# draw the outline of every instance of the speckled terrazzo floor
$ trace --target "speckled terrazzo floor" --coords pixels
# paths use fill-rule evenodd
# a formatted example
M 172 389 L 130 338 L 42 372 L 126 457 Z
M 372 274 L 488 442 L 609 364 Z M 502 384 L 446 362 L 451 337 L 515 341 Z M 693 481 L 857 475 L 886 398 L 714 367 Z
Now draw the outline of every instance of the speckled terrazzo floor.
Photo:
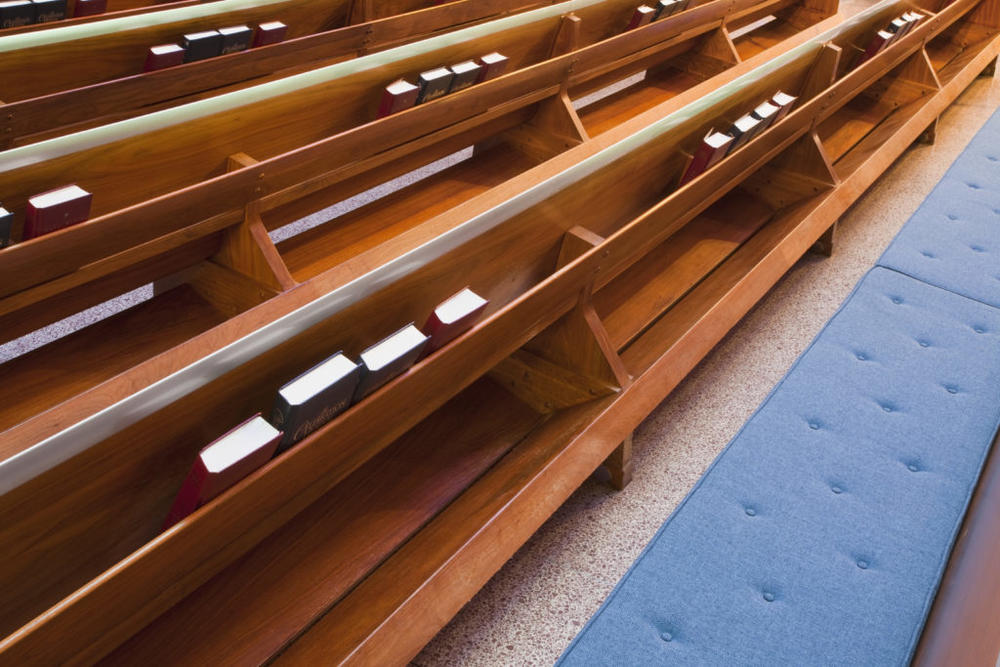
M 936 145 L 914 145 L 842 219 L 834 258 L 805 257 L 637 430 L 634 441 L 635 476 L 629 488 L 618 494 L 596 480 L 587 481 L 428 646 L 413 662 L 420 667 L 456 666 L 551 665 L 596 609 L 693 484 L 821 328 L 987 118 L 1000 106 L 1000 80 L 979 78 L 940 119 Z

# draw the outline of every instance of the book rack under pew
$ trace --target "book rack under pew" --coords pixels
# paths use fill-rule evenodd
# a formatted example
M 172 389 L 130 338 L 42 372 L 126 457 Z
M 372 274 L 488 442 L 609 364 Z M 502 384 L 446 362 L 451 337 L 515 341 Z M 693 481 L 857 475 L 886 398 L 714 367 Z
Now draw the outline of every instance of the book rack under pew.
M 153 281 L 161 288 L 156 297 L 140 306 L 2 366 L 17 390 L 0 413 L 0 428 L 8 428 L 63 401 L 334 266 L 389 234 L 398 234 L 588 138 L 561 91 L 596 76 L 606 77 L 617 64 L 620 78 L 633 72 L 635 50 L 662 54 L 663 62 L 688 56 L 674 54 L 675 47 L 694 48 L 711 28 L 700 24 L 685 34 L 664 39 L 653 32 L 640 36 L 652 43 L 615 38 L 547 61 L 387 119 L 354 128 L 369 113 L 389 67 L 419 69 L 449 56 L 431 47 L 418 63 L 388 61 L 376 74 L 351 69 L 367 59 L 343 64 L 345 75 L 322 93 L 334 100 L 364 84 L 372 93 L 357 105 L 305 104 L 293 94 L 285 95 L 287 109 L 272 103 L 256 117 L 239 118 L 240 126 L 220 114 L 172 124 L 183 109 L 163 111 L 163 130 L 150 130 L 150 116 L 0 153 L 0 169 L 6 178 L 3 204 L 16 212 L 31 193 L 43 191 L 69 170 L 77 183 L 95 193 L 94 220 L 0 251 L 0 275 L 9 280 L 0 299 L 4 341 L 14 338 Z M 265 233 L 472 144 L 476 154 L 451 169 L 379 203 L 274 245 Z M 62 369 L 63 381 L 46 391 L 22 391 L 40 380 L 37 369 L 54 363 Z M 660 92 L 666 101 L 683 88 Z M 248 257 L 233 252 L 233 248 L 249 249 Z M 294 134 L 283 125 L 297 120 Z M 126 139 L 113 133 L 126 127 Z M 466 52 L 483 49 L 474 42 Z
M 31 92 L 19 91 L 15 82 L 7 82 L 6 105 L 0 107 L 0 141 L 7 146 L 16 146 L 133 116 L 219 92 L 229 91 L 394 46 L 454 25 L 458 12 L 466 23 L 499 11 L 501 6 L 525 5 L 527 0 L 464 0 L 445 13 L 441 7 L 335 30 L 267 47 L 187 64 L 182 67 L 131 75 L 82 87 L 77 79 L 43 82 L 49 89 L 39 92 L 37 80 L 27 82 Z M 774 0 L 730 3 L 719 0 L 711 0 L 621 37 L 623 17 L 632 9 L 628 0 L 608 0 L 597 3 L 571 3 L 577 21 L 563 28 L 560 13 L 552 8 L 526 13 L 506 25 L 503 34 L 479 35 L 478 42 L 488 51 L 500 51 L 510 59 L 509 68 L 524 68 L 557 54 L 608 41 L 609 76 L 618 76 L 627 56 L 637 59 L 635 71 L 642 71 L 641 55 L 660 62 L 667 56 L 657 47 L 678 34 L 686 35 L 685 44 L 668 44 L 676 55 L 691 47 L 691 38 L 710 29 L 727 30 L 719 22 L 743 25 L 756 16 L 774 14 L 772 21 L 736 41 L 767 39 L 767 33 L 783 35 L 813 26 L 832 15 L 834 11 L 813 9 L 798 0 Z M 720 60 L 713 59 L 714 68 L 699 70 L 693 80 L 709 76 L 740 60 L 730 55 Z M 55 45 L 45 57 L 62 59 L 63 46 Z M 384 87 L 393 72 L 386 70 L 379 83 Z M 372 103 L 364 118 L 370 121 L 377 103 Z M 412 77 L 419 72 L 401 72 Z
M 424 38 L 458 27 L 559 2 L 555 0 L 461 0 L 437 7 L 431 0 L 394 0 L 379 3 L 377 12 L 371 4 L 347 0 L 220 0 L 135 16 L 118 17 L 84 25 L 62 25 L 41 31 L 0 36 L 0 97 L 5 115 L 22 110 L 13 104 L 77 89 L 94 90 L 91 96 L 50 99 L 52 106 L 103 100 L 117 88 L 95 87 L 99 83 L 124 79 L 126 83 L 150 81 L 149 88 L 164 87 L 164 82 L 178 81 L 155 97 L 138 85 L 128 86 L 98 109 L 117 104 L 125 110 L 175 98 L 252 79 L 329 64 L 368 52 Z M 142 71 L 149 47 L 180 41 L 185 34 L 243 24 L 251 26 L 270 21 L 281 21 L 288 27 L 284 42 L 266 47 L 258 47 L 154 72 Z M 38 112 L 37 108 L 27 107 L 21 113 Z M 129 101 L 128 94 L 139 97 L 138 101 Z M 188 84 L 179 83 L 185 79 L 195 79 Z M 168 70 L 174 77 L 162 76 Z
M 167 9 L 191 6 L 210 0 L 109 0 L 103 4 L 103 10 L 95 8 L 89 9 L 81 9 L 81 15 L 76 16 L 79 3 L 75 0 L 67 0 L 64 19 L 52 20 L 15 27 L 0 29 L 0 36 L 4 36 L 50 29 L 55 27 L 71 25 L 78 25 L 111 18 L 116 18 Z
M 714 79 L 438 215 L 379 237 L 376 243 L 282 294 L 8 432 L 3 464 L 5 572 L 12 604 L 27 604 L 21 591 L 45 584 L 67 597 L 2 641 L 0 656 L 103 655 L 189 591 L 197 591 L 111 656 L 125 662 L 149 650 L 183 650 L 162 638 L 218 613 L 218 605 L 260 592 L 252 607 L 293 609 L 287 622 L 255 635 L 254 618 L 226 615 L 218 631 L 254 635 L 246 654 L 309 659 L 397 662 L 415 653 L 542 522 L 810 245 L 827 233 L 838 216 L 982 69 L 987 68 L 998 52 L 996 4 L 956 0 L 884 52 L 854 70 L 839 67 L 840 56 L 911 4 L 886 3 L 700 98 Z M 192 452 L 217 434 L 212 427 L 237 422 L 268 405 L 276 386 L 336 349 L 355 351 L 405 321 L 421 319 L 432 305 L 468 283 L 492 301 L 487 319 L 168 532 L 155 534 Z M 672 189 L 699 137 L 778 89 L 800 95 L 794 112 L 683 189 Z M 918 86 L 923 42 L 932 43 L 958 21 L 986 35 L 934 69 L 938 73 L 959 58 L 947 83 Z M 872 97 L 901 102 L 849 140 L 825 141 L 821 122 Z M 48 472 L 10 482 L 19 464 L 30 457 L 50 457 Z M 89 584 L 47 580 L 71 559 L 76 576 L 91 571 Z M 308 599 L 295 598 L 303 582 L 284 587 L 297 572 L 322 582 Z M 277 163 L 274 159 L 245 167 L 250 185 Z M 24 551 L 40 530 L 52 546 L 46 554 Z M 408 512 L 387 512 L 371 531 L 380 498 Z M 199 636 L 189 648 L 212 656 L 211 637 Z M 297 566 L 286 569 L 270 557 L 287 550 Z M 357 559 L 359 570 L 339 570 L 344 552 Z M 827 145 L 850 145 L 838 160 L 826 156 Z M 85 531 L 94 547 L 83 551 L 73 531 Z M 358 526 L 364 523 L 364 557 L 358 556 Z M 107 614 L 137 610 L 128 623 Z M 346 502 L 365 519 L 339 514 Z M 368 504 L 351 489 L 374 490 Z M 247 572 L 254 572 L 255 587 L 241 585 Z M 82 445 L 72 459 L 58 451 Z M 53 637 L 76 637 L 74 644 L 49 641 Z M 477 420 L 462 419 L 475 404 Z M 367 224 L 378 226 L 377 206 Z M 406 464 L 384 466 L 396 455 Z M 587 386 L 586 396 L 566 386 Z M 450 438 L 456 448 L 437 451 Z

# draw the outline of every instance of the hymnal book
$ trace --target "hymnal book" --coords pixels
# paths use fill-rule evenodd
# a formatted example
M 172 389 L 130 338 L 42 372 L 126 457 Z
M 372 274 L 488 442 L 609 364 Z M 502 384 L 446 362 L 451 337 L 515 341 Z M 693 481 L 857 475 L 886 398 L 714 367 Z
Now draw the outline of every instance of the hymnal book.
M 418 81 L 419 90 L 416 103 L 419 104 L 434 100 L 445 95 L 449 92 L 452 80 L 455 77 L 452 71 L 444 67 L 439 67 L 419 74 Z
M 907 12 L 902 17 L 907 23 L 905 30 L 905 34 L 908 34 L 922 20 L 923 16 L 918 12 Z
M 760 121 L 760 129 L 755 133 L 758 134 L 769 128 L 777 117 L 780 108 L 767 100 L 754 109 L 751 115 Z
M 6 248 L 10 243 L 11 232 L 14 215 L 1 206 L 0 207 L 0 248 Z
M 479 79 L 483 66 L 471 60 L 469 60 L 451 66 L 450 69 L 454 75 L 451 86 L 450 92 L 456 92 L 474 85 Z
M 879 30 L 869 43 L 866 49 L 859 57 L 856 66 L 862 64 L 886 48 L 893 38 L 893 34 L 883 30 Z
M 470 328 L 482 313 L 486 306 L 488 301 L 468 288 L 465 288 L 435 308 L 424 325 L 423 332 L 429 337 L 425 351 L 429 353 L 438 349 Z
M 412 323 L 367 349 L 359 355 L 362 366 L 361 378 L 355 391 L 354 401 L 360 400 L 409 368 L 418 358 L 427 342 L 428 338 Z
M 893 41 L 900 38 L 906 33 L 909 24 L 903 17 L 899 17 L 892 20 L 886 28 L 886 31 L 892 33 L 894 36 Z
M 164 44 L 151 47 L 148 52 L 144 67 L 144 71 L 154 71 L 182 64 L 184 62 L 185 52 L 184 48 L 177 44 Z
M 384 89 L 382 98 L 377 113 L 377 118 L 381 118 L 393 114 L 411 107 L 415 104 L 419 90 L 418 86 L 401 79 L 390 84 Z
M 29 0 L 11 0 L 4 2 L 0 2 L 0 28 L 12 28 L 32 24 L 35 20 L 35 5 Z
M 761 121 L 750 114 L 747 114 L 737 119 L 728 130 L 728 134 L 735 139 L 729 149 L 730 153 L 745 145 L 754 135 L 760 125 Z
M 42 23 L 66 19 L 67 0 L 32 0 L 35 7 L 35 23 Z
M 267 462 L 273 455 L 282 433 L 262 418 L 258 413 L 216 440 L 200 451 L 181 487 L 163 524 L 164 530 L 181 520 Z
M 221 54 L 223 55 L 249 49 L 253 35 L 253 31 L 247 25 L 242 25 L 222 28 L 218 31 L 222 36 L 222 43 Z
M 683 0 L 659 0 L 656 7 L 655 13 L 652 20 L 658 20 L 669 16 L 679 11 Z
M 85 221 L 89 216 L 92 199 L 92 194 L 75 185 L 69 185 L 31 197 L 27 202 L 23 238 L 29 239 Z
M 771 103 L 778 107 L 778 111 L 772 122 L 772 124 L 777 122 L 784 118 L 791 109 L 797 99 L 797 97 L 789 95 L 783 92 L 779 91 L 770 99 Z
M 505 72 L 508 62 L 508 58 L 497 52 L 493 52 L 479 58 L 478 61 L 482 68 L 477 83 L 480 83 L 500 76 Z
M 688 167 L 681 178 L 679 186 L 682 186 L 708 169 L 715 164 L 725 156 L 734 140 L 732 136 L 712 130 L 703 140 L 697 149 Z
M 105 13 L 107 6 L 107 0 L 77 0 L 74 9 L 74 17 L 80 17 L 96 15 Z
M 650 23 L 656 13 L 656 10 L 646 5 L 641 5 L 636 7 L 630 20 L 625 30 L 631 30 L 641 27 Z
M 281 452 L 319 428 L 350 406 L 360 375 L 361 367 L 339 352 L 287 383 L 279 389 L 272 411 L 271 423 L 284 434 L 276 450 Z
M 194 33 L 190 33 L 183 36 L 183 45 L 185 53 L 185 62 L 191 62 L 198 61 L 214 57 L 220 55 L 223 43 L 223 37 L 218 30 L 209 30 Z
M 287 32 L 287 27 L 284 23 L 277 21 L 272 21 L 259 24 L 254 35 L 253 43 L 253 47 L 259 47 L 278 43 L 283 41 Z

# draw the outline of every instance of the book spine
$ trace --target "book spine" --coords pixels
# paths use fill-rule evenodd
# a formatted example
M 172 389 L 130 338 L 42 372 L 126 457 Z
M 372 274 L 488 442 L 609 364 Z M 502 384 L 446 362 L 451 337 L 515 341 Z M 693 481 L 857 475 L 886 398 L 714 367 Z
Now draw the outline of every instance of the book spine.
M 203 493 L 208 476 L 208 472 L 199 455 L 194 463 L 183 483 L 171 507 L 161 529 L 166 530 L 195 511 L 202 503 Z
M 279 392 L 275 400 L 271 415 L 270 422 L 275 428 L 283 432 L 282 437 L 277 446 L 278 452 L 283 451 L 292 444 L 292 429 L 290 425 L 294 424 L 295 417 L 293 409 Z
M 4 209 L 0 208 L 0 248 L 5 248 L 10 245 L 10 240 L 14 215 Z
M 684 173 L 678 185 L 682 186 L 695 178 L 706 170 L 714 152 L 712 148 L 703 141 L 696 151 L 690 163 Z

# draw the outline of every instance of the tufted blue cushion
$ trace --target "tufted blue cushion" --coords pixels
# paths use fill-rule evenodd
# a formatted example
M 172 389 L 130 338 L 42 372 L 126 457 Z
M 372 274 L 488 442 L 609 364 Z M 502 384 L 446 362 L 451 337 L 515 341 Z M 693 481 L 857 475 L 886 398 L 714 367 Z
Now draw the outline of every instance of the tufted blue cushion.
M 891 244 L 878 263 L 919 279 L 995 306 L 1000 307 L 1000 112 L 996 112 L 977 134 Z
M 884 268 L 875 268 L 861 281 L 847 301 L 685 499 L 560 660 L 561 665 L 902 665 L 911 656 L 975 483 L 1000 419 L 1000 311 Z

